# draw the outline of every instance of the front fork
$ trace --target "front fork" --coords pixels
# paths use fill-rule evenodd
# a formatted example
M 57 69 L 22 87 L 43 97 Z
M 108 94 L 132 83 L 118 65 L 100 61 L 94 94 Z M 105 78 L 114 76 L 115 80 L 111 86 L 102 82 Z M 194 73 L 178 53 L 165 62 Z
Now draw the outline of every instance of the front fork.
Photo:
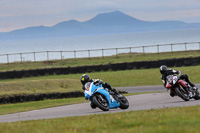
M 189 93 L 189 88 L 187 84 L 187 87 L 180 85 L 182 84 L 177 84 L 179 85 L 179 88 L 183 88 L 187 93 L 188 95 Z
M 97 96 L 101 99 L 102 102 L 106 102 L 104 98 L 103 98 L 101 94 Z

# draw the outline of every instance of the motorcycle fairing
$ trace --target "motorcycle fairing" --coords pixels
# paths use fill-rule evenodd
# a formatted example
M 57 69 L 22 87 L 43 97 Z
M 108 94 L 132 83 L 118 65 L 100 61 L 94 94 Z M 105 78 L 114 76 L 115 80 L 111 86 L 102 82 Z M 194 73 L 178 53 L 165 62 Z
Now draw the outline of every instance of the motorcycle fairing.
M 99 93 L 104 95 L 108 101 L 109 103 L 109 108 L 115 108 L 119 107 L 120 103 L 117 102 L 109 93 L 109 92 L 102 88 L 100 88 L 96 90 L 95 93 Z
M 85 92 L 85 97 L 89 99 L 91 102 L 92 100 L 92 95 L 96 93 L 99 93 L 105 96 L 109 103 L 109 108 L 116 108 L 120 106 L 120 103 L 119 103 L 110 95 L 108 91 L 105 90 L 102 86 L 102 84 L 101 84 L 98 86 L 97 86 L 92 83 L 91 82 L 89 89 L 86 89 Z
M 167 83 L 166 88 L 171 88 L 173 86 L 169 83 Z
M 183 87 L 187 87 L 187 82 L 183 80 L 179 80 L 178 83 L 182 85 Z

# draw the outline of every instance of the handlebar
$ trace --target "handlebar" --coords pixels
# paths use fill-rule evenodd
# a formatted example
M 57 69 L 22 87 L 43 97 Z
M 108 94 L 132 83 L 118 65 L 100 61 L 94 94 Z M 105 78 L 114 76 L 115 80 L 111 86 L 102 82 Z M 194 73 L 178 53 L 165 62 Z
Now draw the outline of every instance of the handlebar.
M 181 76 L 181 72 L 179 70 L 179 73 L 177 77 L 178 77 L 178 80 Z

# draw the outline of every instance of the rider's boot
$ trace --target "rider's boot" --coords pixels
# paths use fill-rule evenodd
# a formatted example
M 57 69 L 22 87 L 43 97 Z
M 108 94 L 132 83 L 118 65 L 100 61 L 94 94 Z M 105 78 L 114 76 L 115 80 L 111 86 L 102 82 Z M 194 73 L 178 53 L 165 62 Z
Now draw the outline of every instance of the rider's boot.
M 189 95 L 189 97 L 192 98 L 193 96 L 192 92 L 190 90 Z
M 187 81 L 191 87 L 195 87 L 195 83 L 194 85 L 188 78 L 188 81 Z
M 194 94 L 193 87 L 187 87 L 187 88 L 189 92 L 188 91 L 190 99 L 194 96 Z
M 191 90 L 197 91 L 199 89 L 195 87 L 195 86 L 191 88 L 193 89 Z

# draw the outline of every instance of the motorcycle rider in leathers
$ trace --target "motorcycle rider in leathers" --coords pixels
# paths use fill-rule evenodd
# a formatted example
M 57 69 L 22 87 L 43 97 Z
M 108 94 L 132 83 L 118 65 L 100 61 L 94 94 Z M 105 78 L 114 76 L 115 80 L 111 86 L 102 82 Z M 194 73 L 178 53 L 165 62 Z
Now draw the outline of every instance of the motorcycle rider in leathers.
M 161 78 L 163 82 L 164 87 L 166 88 L 166 82 L 167 84 L 166 80 L 166 77 L 169 75 L 177 74 L 181 74 L 181 72 L 179 71 L 177 71 L 173 69 L 167 69 L 167 66 L 163 65 L 161 66 L 160 67 L 160 73 L 162 74 Z M 186 74 L 184 74 L 180 76 L 180 79 L 182 79 L 186 81 L 192 88 L 192 89 L 196 90 L 199 88 L 196 88 L 194 84 L 190 81 L 188 75 Z M 175 93 L 174 92 L 170 90 L 170 96 L 174 97 L 175 95 Z
M 103 81 L 100 79 L 90 79 L 89 75 L 87 74 L 83 74 L 80 79 L 81 82 L 83 86 L 82 87 L 83 90 L 87 89 L 85 88 L 85 84 L 88 82 L 94 82 L 94 86 L 96 84 L 97 85 L 102 84 L 103 88 L 106 88 L 117 94 L 118 94 L 118 93 L 115 88 L 112 88 L 110 84 L 105 82 L 104 84 Z M 91 103 L 90 105 L 93 110 L 94 108 L 95 110 L 96 106 L 95 104 L 91 102 Z

